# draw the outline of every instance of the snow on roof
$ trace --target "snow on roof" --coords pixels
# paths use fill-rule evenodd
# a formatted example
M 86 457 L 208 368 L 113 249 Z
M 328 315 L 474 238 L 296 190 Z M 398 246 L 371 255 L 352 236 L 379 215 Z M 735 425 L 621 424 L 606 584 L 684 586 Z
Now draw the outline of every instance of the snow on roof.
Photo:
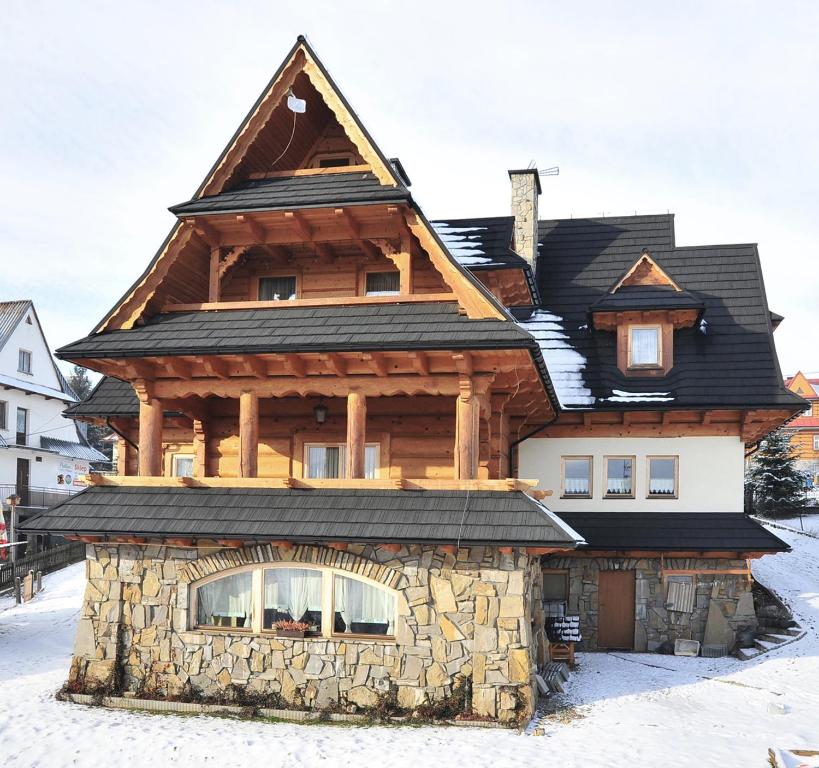
M 32 382 L 21 380 L 5 374 L 0 374 L 0 384 L 12 388 L 61 400 L 72 403 L 77 401 L 77 398 L 71 394 L 43 385 Z
M 613 395 L 608 398 L 600 398 L 607 401 L 620 402 L 665 402 L 674 400 L 674 397 L 668 392 L 630 392 L 616 389 L 612 389 Z
M 568 337 L 561 324 L 562 318 L 547 311 L 538 309 L 526 320 L 517 321 L 519 325 L 533 336 L 539 346 L 562 408 L 580 407 L 593 405 L 595 401 L 590 389 L 585 385 L 583 375 L 586 365 L 586 358 L 574 349 L 568 342 Z
M 487 227 L 454 227 L 445 222 L 433 222 L 434 229 L 452 255 L 462 266 L 487 265 L 493 263 L 492 258 L 488 257 L 483 249 L 483 243 L 480 232 L 487 231 Z

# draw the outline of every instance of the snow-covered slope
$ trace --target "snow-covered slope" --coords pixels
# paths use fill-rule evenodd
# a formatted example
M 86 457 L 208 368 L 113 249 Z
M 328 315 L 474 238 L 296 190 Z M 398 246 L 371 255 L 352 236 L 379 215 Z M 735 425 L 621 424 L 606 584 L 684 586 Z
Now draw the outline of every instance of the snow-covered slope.
M 0 600 L 0 763 L 4 766 L 104 766 L 116 765 L 235 766 L 404 766 L 426 764 L 505 767 L 526 765 L 603 767 L 634 766 L 764 766 L 768 747 L 819 748 L 819 540 L 777 530 L 795 548 L 792 553 L 767 557 L 754 564 L 756 576 L 786 600 L 807 632 L 806 638 L 747 663 L 729 659 L 688 659 L 642 654 L 582 654 L 559 714 L 540 720 L 546 736 L 520 736 L 512 732 L 481 729 L 382 727 L 375 728 L 255 723 L 200 717 L 161 716 L 91 708 L 55 701 L 54 695 L 68 671 L 75 624 L 83 590 L 84 565 L 78 564 L 45 579 L 46 590 L 27 606 L 16 607 L 8 600 Z

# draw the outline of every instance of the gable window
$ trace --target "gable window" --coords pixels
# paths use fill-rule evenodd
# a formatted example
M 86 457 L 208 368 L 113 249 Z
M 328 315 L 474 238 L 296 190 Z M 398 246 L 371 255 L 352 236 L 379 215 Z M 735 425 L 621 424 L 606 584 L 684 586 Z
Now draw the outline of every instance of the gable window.
M 18 407 L 16 415 L 16 445 L 27 445 L 28 422 L 29 414 L 28 410 L 23 408 Z
M 263 277 L 259 279 L 258 294 L 259 301 L 280 301 L 295 300 L 297 296 L 296 276 L 285 276 Z
M 544 605 L 544 612 L 547 617 L 561 617 L 565 615 L 568 598 L 568 571 L 562 570 L 544 570 L 542 576 L 543 580 L 542 587 L 542 598 Z
M 624 457 L 610 456 L 605 458 L 606 470 L 606 485 L 605 498 L 634 498 L 634 481 L 633 477 L 634 457 Z
M 370 272 L 366 274 L 366 296 L 383 296 L 398 295 L 400 291 L 400 273 L 396 271 L 391 271 L 387 272 Z
M 32 353 L 29 351 L 22 348 L 18 350 L 18 372 L 27 374 L 31 374 L 32 370 L 31 366 L 32 362 Z
M 194 456 L 187 454 L 174 454 L 173 457 L 172 467 L 173 477 L 193 477 L 193 470 Z
M 678 457 L 674 456 L 647 456 L 648 491 L 647 498 L 677 498 L 678 492 Z
M 8 409 L 8 403 L 5 401 L 0 401 L 0 429 L 4 430 L 7 429 Z
M 592 456 L 570 456 L 561 458 L 562 469 L 561 474 L 561 497 L 566 498 L 592 498 Z
M 819 435 L 814 435 L 813 438 L 813 450 L 815 451 L 819 451 Z M 2 404 L 0 404 L 0 409 L 2 409 Z
M 657 326 L 630 326 L 629 331 L 629 342 L 628 363 L 630 368 L 649 367 L 660 367 L 662 363 L 661 344 L 661 327 Z
M 346 444 L 342 443 L 323 444 L 309 443 L 305 445 L 305 477 L 314 479 L 343 478 L 346 474 Z M 379 444 L 365 444 L 365 479 L 372 479 L 376 478 L 379 462 Z
M 197 589 L 197 604 L 196 623 L 200 626 L 250 628 L 253 620 L 252 575 L 249 571 L 234 574 L 209 582 Z
M 209 579 L 192 588 L 192 625 L 201 628 L 229 628 L 248 631 L 281 633 L 279 622 L 300 622 L 308 625 L 304 631 L 306 635 L 394 637 L 397 614 L 397 597 L 394 591 L 369 580 L 327 567 L 293 563 L 285 565 L 261 565 Z

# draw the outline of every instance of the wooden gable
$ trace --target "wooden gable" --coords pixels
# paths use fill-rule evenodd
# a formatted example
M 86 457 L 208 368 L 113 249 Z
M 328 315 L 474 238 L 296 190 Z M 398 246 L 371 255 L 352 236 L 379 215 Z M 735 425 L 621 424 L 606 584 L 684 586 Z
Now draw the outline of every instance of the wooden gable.
M 390 260 L 403 275 L 409 273 L 407 262 L 410 258 L 421 272 L 417 284 L 426 284 L 428 294 L 451 294 L 470 318 L 505 318 L 504 310 L 491 293 L 455 261 L 411 199 L 399 175 L 373 141 L 306 41 L 300 38 L 200 186 L 194 199 L 212 198 L 255 179 L 302 175 L 337 174 L 344 171 L 374 174 L 382 188 L 401 191 L 404 203 L 337 206 L 330 204 L 285 210 L 182 216 L 147 269 L 95 331 L 129 329 L 169 305 L 199 305 L 220 300 L 217 282 L 231 271 L 234 284 L 250 249 L 260 250 L 268 261 L 287 261 L 289 247 L 310 249 L 315 263 L 328 262 L 332 253 L 346 249 L 352 241 L 360 253 L 360 262 Z M 346 168 L 314 168 L 317 158 L 347 155 L 352 165 Z M 306 112 L 294 112 L 287 107 L 289 93 L 307 102 Z M 403 278 L 402 293 L 411 293 L 411 279 Z
M 794 377 L 790 381 L 787 386 L 789 390 L 807 399 L 816 399 L 817 396 L 813 386 L 804 374 L 799 370 Z
M 655 262 L 648 250 L 644 249 L 639 258 L 609 292 L 614 293 L 623 287 L 632 286 L 661 286 L 670 287 L 677 291 L 682 290 L 673 279 Z

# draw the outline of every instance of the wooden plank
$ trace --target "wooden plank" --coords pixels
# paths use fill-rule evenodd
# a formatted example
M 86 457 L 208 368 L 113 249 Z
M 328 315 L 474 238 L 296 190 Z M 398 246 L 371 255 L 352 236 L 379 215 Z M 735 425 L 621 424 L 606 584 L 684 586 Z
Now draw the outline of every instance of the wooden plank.
M 284 309 L 306 307 L 331 306 L 379 305 L 390 304 L 421 303 L 452 303 L 458 301 L 455 293 L 435 293 L 433 294 L 416 294 L 389 296 L 347 296 L 299 299 L 284 301 L 253 301 L 255 300 L 193 303 L 184 304 L 174 303 L 165 304 L 161 309 L 162 312 L 183 312 L 207 310 L 232 310 L 265 309 L 269 308 Z
M 249 179 L 286 178 L 308 176 L 342 174 L 349 173 L 366 173 L 372 170 L 370 166 L 366 164 L 358 164 L 349 166 L 310 168 L 297 169 L 285 171 L 265 172 L 257 172 L 249 174 Z
M 365 472 L 365 444 L 367 405 L 365 396 L 356 391 L 351 391 L 347 397 L 347 475 L 348 479 L 364 478 Z

